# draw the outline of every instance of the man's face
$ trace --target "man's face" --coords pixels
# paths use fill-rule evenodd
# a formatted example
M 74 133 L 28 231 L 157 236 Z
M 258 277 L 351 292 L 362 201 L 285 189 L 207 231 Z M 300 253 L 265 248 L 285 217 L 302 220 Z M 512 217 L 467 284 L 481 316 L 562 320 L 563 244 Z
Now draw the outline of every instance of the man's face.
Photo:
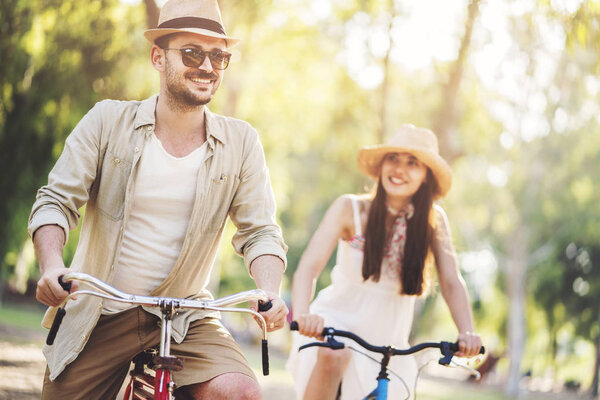
M 213 68 L 207 55 L 200 67 L 189 67 L 184 65 L 181 52 L 173 49 L 198 49 L 206 52 L 219 51 L 225 51 L 226 43 L 223 39 L 212 38 L 189 33 L 181 33 L 173 36 L 169 41 L 168 50 L 165 50 L 165 88 L 170 101 L 176 107 L 183 110 L 191 110 L 210 102 L 214 94 L 217 90 L 222 80 L 222 71 Z

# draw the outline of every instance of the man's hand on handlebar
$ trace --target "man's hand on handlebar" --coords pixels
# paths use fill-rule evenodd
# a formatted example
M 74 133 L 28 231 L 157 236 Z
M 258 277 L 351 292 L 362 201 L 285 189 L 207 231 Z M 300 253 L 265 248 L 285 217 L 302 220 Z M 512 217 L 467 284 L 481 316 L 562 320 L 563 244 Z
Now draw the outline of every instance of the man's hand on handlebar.
M 43 304 L 50 306 L 59 306 L 69 294 L 58 282 L 59 277 L 71 271 L 63 266 L 58 266 L 54 268 L 46 268 L 44 273 L 42 275 L 37 284 L 36 295 L 36 299 Z M 72 282 L 72 286 L 70 292 L 78 291 L 78 286 L 77 282 Z
M 284 327 L 286 321 L 286 317 L 289 312 L 288 308 L 285 303 L 278 294 L 272 292 L 266 291 L 269 299 L 270 307 L 266 306 L 263 311 L 262 305 L 260 310 L 256 302 L 251 302 L 250 307 L 251 309 L 260 313 L 265 320 L 268 332 L 276 331 Z

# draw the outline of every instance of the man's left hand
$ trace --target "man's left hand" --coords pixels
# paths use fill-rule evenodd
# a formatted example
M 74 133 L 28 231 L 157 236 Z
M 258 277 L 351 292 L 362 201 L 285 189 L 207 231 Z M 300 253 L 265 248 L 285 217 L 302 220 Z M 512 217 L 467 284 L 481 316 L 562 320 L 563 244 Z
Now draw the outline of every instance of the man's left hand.
M 268 297 L 272 304 L 272 307 L 267 311 L 261 312 L 257 310 L 257 303 L 253 302 L 250 307 L 253 310 L 258 312 L 262 315 L 265 320 L 268 332 L 276 331 L 284 327 L 286 320 L 287 315 L 289 312 L 288 308 L 283 300 L 275 293 L 271 292 L 267 292 Z

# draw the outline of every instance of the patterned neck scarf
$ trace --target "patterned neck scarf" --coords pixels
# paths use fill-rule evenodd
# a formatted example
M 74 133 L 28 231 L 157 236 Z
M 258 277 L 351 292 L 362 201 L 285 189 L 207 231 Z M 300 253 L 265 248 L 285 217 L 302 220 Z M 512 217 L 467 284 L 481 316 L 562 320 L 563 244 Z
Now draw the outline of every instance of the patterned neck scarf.
M 410 202 L 406 207 L 400 210 L 395 210 L 386 204 L 388 212 L 395 216 L 391 229 L 391 235 L 384 248 L 384 255 L 388 262 L 383 264 L 387 264 L 384 273 L 391 278 L 398 278 L 404 255 L 404 245 L 406 240 L 407 220 L 412 218 L 414 214 L 414 205 Z

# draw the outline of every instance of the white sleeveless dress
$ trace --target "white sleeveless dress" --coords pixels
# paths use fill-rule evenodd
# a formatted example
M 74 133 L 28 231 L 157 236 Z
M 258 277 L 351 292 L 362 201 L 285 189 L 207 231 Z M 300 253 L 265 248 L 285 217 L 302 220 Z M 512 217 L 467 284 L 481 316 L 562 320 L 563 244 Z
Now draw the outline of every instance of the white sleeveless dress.
M 340 240 L 338 244 L 336 264 L 331 273 L 332 284 L 320 291 L 310 307 L 310 312 L 322 316 L 326 326 L 354 332 L 373 345 L 391 345 L 397 348 L 409 347 L 408 340 L 413 319 L 415 296 L 399 295 L 399 280 L 384 273 L 386 260 L 382 263 L 382 274 L 379 282 L 363 281 L 362 272 L 363 253 L 361 244 L 362 234 L 358 205 L 355 197 L 352 197 L 356 237 L 349 241 Z M 353 400 L 362 399 L 376 387 L 377 383 L 376 379 L 380 368 L 379 364 L 362 355 L 352 351 L 352 358 L 342 378 L 342 400 Z M 317 347 L 305 349 L 298 353 L 298 346 L 315 340 L 294 332 L 291 352 L 286 367 L 294 377 L 297 400 L 302 399 L 309 378 L 316 360 Z M 411 356 L 393 356 L 388 367 L 401 377 L 402 381 L 390 373 L 390 378 L 388 399 L 413 399 L 418 368 L 415 359 Z M 350 340 L 335 338 L 380 360 L 381 355 L 367 351 Z

